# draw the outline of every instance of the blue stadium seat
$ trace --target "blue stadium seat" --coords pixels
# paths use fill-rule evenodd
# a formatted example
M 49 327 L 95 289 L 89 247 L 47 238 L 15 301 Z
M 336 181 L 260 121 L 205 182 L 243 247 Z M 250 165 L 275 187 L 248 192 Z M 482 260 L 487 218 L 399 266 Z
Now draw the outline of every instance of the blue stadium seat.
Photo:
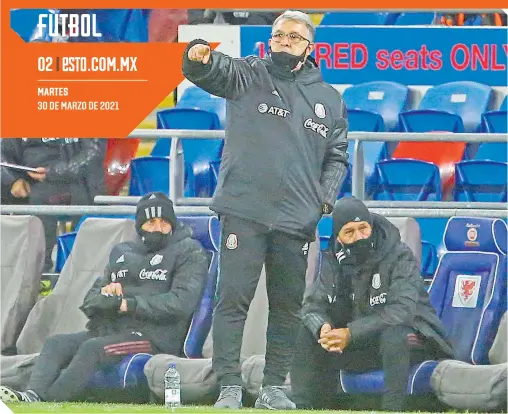
M 55 268 L 55 273 L 60 273 L 68 257 L 70 256 L 72 249 L 77 234 L 77 230 L 73 232 L 67 233 L 60 235 L 57 239 L 57 248 Z
M 436 16 L 436 13 L 424 12 L 408 12 L 406 13 L 400 13 L 395 22 L 394 21 L 394 25 L 400 26 L 419 25 L 432 25 Z
M 181 97 L 179 98 L 175 108 L 192 109 L 198 109 L 210 112 L 216 114 L 219 120 L 222 129 L 224 129 L 226 122 L 226 101 L 225 99 L 211 94 L 196 86 L 192 86 L 185 89 Z
M 468 217 L 452 217 L 448 222 L 445 232 L 444 241 L 447 251 L 441 259 L 433 282 L 429 291 L 430 299 L 455 347 L 457 359 L 475 364 L 488 364 L 488 352 L 495 336 L 502 316 L 506 310 L 507 250 L 507 224 L 499 219 Z
M 505 223 L 500 219 L 454 217 L 449 220 L 445 233 L 445 243 L 449 251 L 441 259 L 429 292 L 431 302 L 441 320 L 450 339 L 454 344 L 458 359 L 475 364 L 488 364 L 488 352 L 495 336 L 502 316 L 506 310 L 506 266 L 507 228 Z M 363 373 L 356 373 L 341 371 L 339 375 L 339 382 L 343 391 L 350 394 L 374 393 L 379 394 L 384 391 L 384 375 L 382 370 Z M 407 394 L 432 394 L 430 378 L 439 361 L 425 361 L 412 367 L 408 380 Z
M 347 26 L 356 25 L 391 25 L 395 20 L 396 16 L 392 13 L 380 13 L 358 12 L 332 12 L 325 14 L 320 24 L 321 26 L 328 25 L 349 25 Z
M 508 162 L 507 155 L 508 148 L 507 143 L 498 142 L 498 143 L 490 142 L 486 142 L 479 145 L 476 153 L 472 159 L 479 160 L 485 160 L 503 162 Z
M 441 182 L 439 170 L 435 164 L 418 160 L 408 159 L 398 159 L 394 160 L 384 160 L 380 161 L 376 164 L 379 180 L 379 184 L 373 197 L 375 200 L 424 201 L 440 201 L 442 197 Z M 404 171 L 403 175 L 400 171 Z
M 176 107 L 157 112 L 157 129 L 185 129 L 208 130 L 217 130 L 222 128 L 217 114 L 206 110 L 194 108 L 180 108 Z M 169 156 L 171 144 L 171 138 L 159 138 L 153 148 L 151 154 L 153 156 Z M 188 153 L 186 157 L 186 162 L 192 162 L 197 155 Z M 197 141 L 200 147 L 207 142 L 220 141 L 222 140 L 203 140 Z M 184 142 L 192 142 L 192 140 L 181 140 Z M 184 157 L 186 147 L 184 145 Z
M 406 86 L 393 82 L 378 81 L 380 82 L 369 82 L 352 86 L 344 90 L 343 97 L 348 109 L 348 117 L 349 131 L 379 132 L 388 131 L 395 131 L 399 130 L 398 121 L 398 115 L 406 107 L 409 91 Z M 389 158 L 390 149 L 395 145 L 382 142 L 370 142 L 363 142 L 365 186 L 367 196 L 372 194 L 378 183 L 378 179 L 375 165 L 377 161 Z M 351 195 L 352 189 L 352 173 L 351 166 L 353 162 L 354 141 L 350 141 L 348 148 L 350 166 L 339 194 L 338 198 Z
M 479 132 L 481 121 L 481 116 L 489 107 L 493 93 L 491 87 L 474 82 L 452 82 L 431 87 L 423 97 L 418 109 L 406 111 L 400 114 L 401 129 L 408 132 L 448 131 L 453 132 Z
M 482 115 L 482 131 L 490 133 L 507 133 L 508 117 L 507 118 L 508 99 L 507 95 L 498 111 L 488 111 Z
M 204 197 L 212 197 L 215 187 L 212 186 L 213 178 L 213 173 L 210 169 L 210 163 L 221 159 L 223 144 L 223 140 L 219 139 L 182 139 L 183 154 L 186 167 L 186 186 L 190 192 L 187 196 Z M 181 129 L 214 130 L 221 129 L 222 127 L 217 114 L 203 109 L 185 108 L 179 107 L 157 112 L 157 129 Z M 168 156 L 170 151 L 171 142 L 171 138 L 159 138 L 156 143 L 151 153 L 152 156 Z
M 455 185 L 453 195 L 455 201 L 480 202 L 507 202 L 507 190 L 508 182 L 507 178 L 508 162 L 503 162 L 483 160 L 467 160 L 459 162 L 455 166 Z
M 181 216 L 177 219 L 192 228 L 193 232 L 193 238 L 197 239 L 201 243 L 203 247 L 210 255 L 209 271 L 205 288 L 202 298 L 194 315 L 187 335 L 185 340 L 183 349 L 184 353 L 187 358 L 202 358 L 202 349 L 211 328 L 218 272 L 219 251 L 220 243 L 220 224 L 217 216 Z
M 387 143 L 380 141 L 369 141 L 363 143 L 364 172 L 365 182 L 365 192 L 367 196 L 371 196 L 375 192 L 379 182 L 378 173 L 376 168 L 376 164 L 378 161 L 386 159 L 390 157 L 390 147 Z M 354 149 L 355 142 L 349 139 L 347 152 L 349 155 L 349 164 L 347 173 L 342 186 L 337 197 L 339 198 L 352 195 L 352 172 Z
M 422 255 L 421 264 L 420 268 L 422 277 L 425 279 L 432 279 L 436 270 L 438 261 L 438 257 L 437 250 L 435 245 L 427 241 L 422 240 Z
M 343 93 L 343 98 L 347 106 L 349 129 L 351 131 L 384 132 L 399 131 L 399 113 L 404 110 L 407 104 L 409 94 L 409 90 L 407 86 L 395 82 L 377 81 L 354 85 L 346 89 Z
M 131 161 L 131 173 L 129 187 L 129 195 L 134 196 L 142 196 L 148 192 L 159 191 L 169 195 L 169 167 L 170 162 L 169 157 L 155 156 L 149 156 L 136 158 Z

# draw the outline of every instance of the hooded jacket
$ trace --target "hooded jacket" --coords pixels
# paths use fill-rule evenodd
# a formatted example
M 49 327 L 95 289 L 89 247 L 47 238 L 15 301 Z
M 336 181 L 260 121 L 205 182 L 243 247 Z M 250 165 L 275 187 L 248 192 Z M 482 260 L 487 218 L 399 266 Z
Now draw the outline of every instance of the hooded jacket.
M 329 323 L 336 328 L 347 327 L 350 331 L 352 341 L 360 341 L 364 338 L 379 333 L 390 326 L 399 325 L 410 326 L 427 338 L 433 341 L 448 355 L 453 356 L 453 349 L 447 338 L 442 325 L 435 311 L 432 307 L 414 256 L 409 247 L 401 241 L 398 229 L 384 217 L 372 213 L 374 252 L 365 263 L 357 263 L 347 250 L 337 248 L 332 238 L 329 247 L 323 254 L 316 279 L 306 293 L 301 314 L 303 322 L 318 339 L 323 323 Z
M 191 239 L 191 229 L 179 223 L 163 249 L 150 253 L 139 237 L 136 241 L 120 243 L 113 248 L 103 276 L 97 280 L 86 296 L 81 309 L 89 319 L 87 329 L 101 336 L 125 330 L 137 331 L 147 336 L 160 352 L 180 355 L 193 314 L 202 296 L 208 270 L 208 259 L 198 241 Z M 123 296 L 126 300 L 128 309 L 126 313 L 118 314 L 122 297 L 105 296 L 100 293 L 101 288 L 112 282 L 116 282 L 122 285 Z
M 347 129 L 346 108 L 338 91 L 323 81 L 319 69 L 308 60 L 301 69 L 293 73 L 284 71 L 274 64 L 269 56 L 262 59 L 256 56 L 250 56 L 243 59 L 235 59 L 216 51 L 211 52 L 210 61 L 206 64 L 189 60 L 187 55 L 189 48 L 196 44 L 208 44 L 201 40 L 193 40 L 186 49 L 183 60 L 183 73 L 193 83 L 210 93 L 227 99 L 227 112 L 226 135 L 218 182 L 211 208 L 218 213 L 229 214 L 266 225 L 271 229 L 277 229 L 313 240 L 316 226 L 322 214 L 322 206 L 326 204 L 333 205 L 347 170 Z

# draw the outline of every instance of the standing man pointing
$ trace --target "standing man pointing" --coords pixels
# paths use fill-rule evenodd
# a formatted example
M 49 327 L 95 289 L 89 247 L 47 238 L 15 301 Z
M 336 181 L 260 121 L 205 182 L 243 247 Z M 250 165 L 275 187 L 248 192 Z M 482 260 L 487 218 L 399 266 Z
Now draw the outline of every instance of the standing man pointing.
M 313 240 L 317 224 L 323 213 L 330 213 L 345 175 L 347 166 L 347 130 L 346 109 L 340 94 L 331 86 L 323 82 L 320 71 L 308 57 L 313 50 L 315 30 L 307 14 L 296 11 L 285 11 L 273 24 L 269 55 L 262 59 L 253 55 L 239 60 L 211 50 L 207 42 L 199 39 L 191 42 L 184 53 L 183 73 L 190 81 L 210 93 L 227 99 L 227 122 L 225 143 L 218 184 L 211 207 L 221 217 L 222 235 L 218 296 L 213 325 L 213 365 L 221 384 L 221 392 L 216 404 L 217 408 L 239 408 L 242 404 L 242 392 L 239 362 L 245 320 L 258 283 L 263 264 L 266 268 L 269 309 L 266 355 L 263 384 L 256 402 L 256 408 L 281 409 L 294 409 L 295 405 L 285 394 L 281 387 L 288 373 L 299 322 L 298 315 L 304 294 L 308 243 Z

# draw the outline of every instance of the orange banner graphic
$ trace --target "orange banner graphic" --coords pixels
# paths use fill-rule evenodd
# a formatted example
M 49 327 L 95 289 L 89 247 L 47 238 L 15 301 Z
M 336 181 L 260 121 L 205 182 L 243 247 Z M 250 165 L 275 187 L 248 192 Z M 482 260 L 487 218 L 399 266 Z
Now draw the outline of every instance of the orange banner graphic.
M 26 43 L 10 27 L 9 12 L 3 9 L 2 18 L 1 52 L 2 68 L 1 78 L 2 84 L 2 120 L 1 137 L 67 137 L 71 136 L 88 137 L 126 137 L 184 79 L 181 70 L 182 53 L 187 44 L 170 43 Z M 52 23 L 45 17 L 42 21 L 48 26 Z M 89 34 L 94 35 L 92 26 Z

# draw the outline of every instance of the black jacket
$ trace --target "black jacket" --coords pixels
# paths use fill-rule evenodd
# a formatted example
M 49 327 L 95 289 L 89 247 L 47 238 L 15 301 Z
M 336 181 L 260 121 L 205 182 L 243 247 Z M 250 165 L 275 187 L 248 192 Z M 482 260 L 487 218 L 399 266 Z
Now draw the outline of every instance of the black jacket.
M 165 248 L 157 252 L 149 253 L 140 238 L 132 242 L 120 243 L 113 248 L 103 277 L 99 278 L 86 296 L 81 309 L 89 317 L 88 329 L 102 336 L 130 329 L 141 332 L 148 337 L 160 352 L 180 355 L 193 314 L 202 296 L 208 271 L 208 259 L 199 242 L 191 238 L 191 232 L 189 228 L 179 224 L 171 236 Z M 128 312 L 124 314 L 118 313 L 122 297 L 106 297 L 100 293 L 100 289 L 112 282 L 121 283 L 124 297 L 127 302 Z
M 305 295 L 302 311 L 302 321 L 318 339 L 321 325 L 327 322 L 337 328 L 348 326 L 353 341 L 361 340 L 367 336 L 378 333 L 392 325 L 403 325 L 412 327 L 426 337 L 434 341 L 446 353 L 453 356 L 453 349 L 446 337 L 443 326 L 431 304 L 414 256 L 409 247 L 401 241 L 398 229 L 384 217 L 373 214 L 373 232 L 375 252 L 367 262 L 357 264 L 347 251 L 337 251 L 332 240 L 329 248 L 324 252 L 316 279 Z
M 244 59 L 236 59 L 212 50 L 210 62 L 206 64 L 190 61 L 187 56 L 188 49 L 194 44 L 207 42 L 197 40 L 190 43 L 184 54 L 183 65 L 184 75 L 193 83 L 212 94 L 227 98 L 227 118 L 225 143 L 218 182 L 211 208 L 218 213 L 230 214 L 313 240 L 316 226 L 321 216 L 321 211 L 323 203 L 334 204 L 347 167 L 347 128 L 346 109 L 340 94 L 331 86 L 323 81 L 319 69 L 308 60 L 303 68 L 293 74 L 281 71 L 267 56 L 263 59 L 252 55 Z
M 32 167 L 44 167 L 48 170 L 45 183 L 57 185 L 61 183 L 69 184 L 72 192 L 77 195 L 81 201 L 86 194 L 85 199 L 92 203 L 95 195 L 105 194 L 104 171 L 104 162 L 107 143 L 105 139 L 50 138 L 15 138 L 11 139 L 3 139 L 0 146 L 1 161 Z M 8 168 L 2 166 L 2 185 L 10 188 L 17 179 L 23 178 L 33 185 L 39 184 L 30 178 L 25 172 Z

